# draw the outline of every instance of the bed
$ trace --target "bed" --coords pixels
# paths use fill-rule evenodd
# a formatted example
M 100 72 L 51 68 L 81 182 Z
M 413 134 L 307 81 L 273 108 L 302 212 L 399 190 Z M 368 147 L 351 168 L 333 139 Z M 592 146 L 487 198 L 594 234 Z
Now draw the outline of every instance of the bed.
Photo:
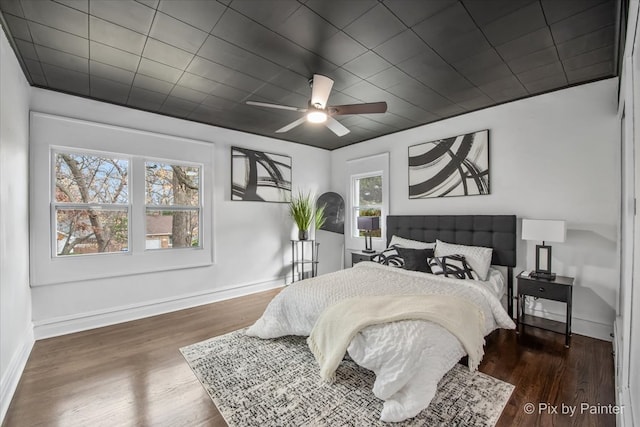
M 449 298 L 472 306 L 477 315 L 477 327 L 481 339 L 497 328 L 515 328 L 513 321 L 500 302 L 501 293 L 506 287 L 509 313 L 512 313 L 512 271 L 516 261 L 516 217 L 511 215 L 447 215 L 443 216 L 387 216 L 387 244 L 404 239 L 408 242 L 438 242 L 433 259 L 438 258 L 438 247 L 460 245 L 461 251 L 467 250 L 467 259 L 477 261 L 472 250 L 492 249 L 489 254 L 492 266 L 507 267 L 507 286 L 490 285 L 488 278 L 502 276 L 494 270 L 473 264 L 474 277 L 465 280 L 398 268 L 371 262 L 361 262 L 351 268 L 297 282 L 284 289 L 269 305 L 260 319 L 248 329 L 247 334 L 266 339 L 289 335 L 309 336 L 314 333 L 330 308 L 346 303 L 358 307 L 360 301 L 376 298 Z M 444 327 L 444 323 L 408 317 L 404 320 L 368 325 L 349 338 L 347 353 L 358 364 L 373 371 L 377 377 L 372 392 L 385 402 L 380 417 L 382 421 L 395 422 L 411 418 L 427 407 L 435 395 L 438 382 L 467 352 L 455 330 Z

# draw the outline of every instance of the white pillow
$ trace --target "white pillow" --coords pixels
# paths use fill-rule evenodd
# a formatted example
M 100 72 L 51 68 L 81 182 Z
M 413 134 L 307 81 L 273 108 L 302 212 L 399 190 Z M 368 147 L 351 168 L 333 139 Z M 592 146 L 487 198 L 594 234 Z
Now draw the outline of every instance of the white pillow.
M 400 246 L 404 248 L 415 249 L 431 249 L 435 248 L 436 244 L 432 242 L 430 243 L 408 239 L 393 235 L 389 244 L 389 247 L 396 245 Z
M 486 281 L 491 263 L 492 255 L 492 248 L 451 244 L 437 240 L 436 239 L 435 256 L 440 257 L 459 254 L 464 256 L 467 262 L 478 275 L 480 280 Z

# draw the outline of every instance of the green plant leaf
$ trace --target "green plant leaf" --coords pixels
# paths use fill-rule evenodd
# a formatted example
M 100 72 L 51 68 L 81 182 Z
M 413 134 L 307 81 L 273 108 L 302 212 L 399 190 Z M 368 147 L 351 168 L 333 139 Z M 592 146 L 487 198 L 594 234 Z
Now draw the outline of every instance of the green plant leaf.
M 289 208 L 290 214 L 300 231 L 301 230 L 308 230 L 310 227 L 314 218 L 313 213 L 313 207 L 314 203 L 312 201 L 311 194 L 298 191 L 297 195 L 292 197 L 290 203 Z
M 315 218 L 315 229 L 318 230 L 323 226 L 326 221 L 326 217 L 325 217 L 324 213 L 326 206 L 326 204 L 323 205 L 316 208 L 314 216 Z

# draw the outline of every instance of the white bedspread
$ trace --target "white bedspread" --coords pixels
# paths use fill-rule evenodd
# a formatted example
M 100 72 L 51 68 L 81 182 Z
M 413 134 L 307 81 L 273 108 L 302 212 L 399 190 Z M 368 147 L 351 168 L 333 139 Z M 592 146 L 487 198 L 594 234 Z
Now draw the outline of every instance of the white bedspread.
M 485 318 L 484 336 L 499 327 L 513 329 L 515 325 L 493 292 L 482 282 L 477 281 L 452 279 L 380 265 L 372 262 L 360 262 L 352 268 L 297 282 L 289 286 L 273 299 L 260 319 L 248 329 L 247 334 L 263 338 L 272 338 L 289 335 L 308 336 L 323 310 L 338 301 L 356 296 L 434 294 L 459 296 L 478 306 Z M 376 375 L 373 391 L 376 396 L 385 401 L 381 415 L 382 421 L 401 421 L 414 416 L 428 406 L 435 394 L 438 381 L 450 370 L 465 353 L 459 341 L 444 328 L 428 321 L 411 320 L 367 327 L 355 336 L 348 348 L 348 353 L 356 363 L 373 371 Z

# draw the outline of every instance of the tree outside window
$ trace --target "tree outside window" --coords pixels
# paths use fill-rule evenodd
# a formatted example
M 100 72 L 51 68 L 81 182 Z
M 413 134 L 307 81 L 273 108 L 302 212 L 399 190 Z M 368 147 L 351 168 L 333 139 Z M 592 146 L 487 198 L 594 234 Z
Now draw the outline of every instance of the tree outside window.
M 70 153 L 55 153 L 55 168 L 54 211 L 56 226 L 56 254 L 60 256 L 127 251 L 129 238 L 129 205 L 128 182 L 129 164 L 128 160 L 104 156 Z
M 157 162 L 146 162 L 146 191 L 145 195 L 146 211 L 146 249 L 159 249 L 193 247 L 200 247 L 199 226 L 201 208 L 200 201 L 200 167 L 176 165 Z
M 131 232 L 140 232 L 129 228 L 131 211 L 129 178 L 131 174 L 131 160 L 103 153 L 98 154 L 55 152 L 55 183 L 53 208 L 56 226 L 55 235 L 55 252 L 57 256 L 129 252 Z M 200 189 L 201 167 L 170 164 L 148 160 L 145 164 L 145 249 L 201 247 L 200 231 L 201 201 Z
M 382 212 L 383 197 L 382 186 L 382 174 L 364 177 L 354 179 L 354 187 L 353 191 L 354 197 L 354 218 L 353 222 L 354 226 L 354 236 L 364 236 L 365 232 L 357 229 L 357 216 L 381 216 Z M 381 237 L 381 230 L 376 230 L 371 232 L 371 237 Z

